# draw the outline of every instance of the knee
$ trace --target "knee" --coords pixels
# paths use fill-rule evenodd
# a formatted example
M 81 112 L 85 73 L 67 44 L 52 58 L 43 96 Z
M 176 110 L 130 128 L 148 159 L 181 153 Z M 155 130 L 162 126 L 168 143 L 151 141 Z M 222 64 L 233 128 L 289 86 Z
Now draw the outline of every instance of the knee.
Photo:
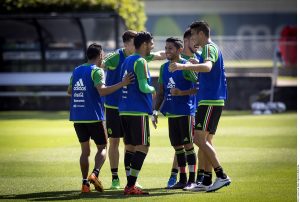
M 82 150 L 81 156 L 84 157 L 89 157 L 90 155 L 90 149 L 84 149 L 86 150 Z
M 110 147 L 118 147 L 119 145 L 119 143 L 120 139 L 118 138 L 109 138 L 109 141 Z
M 189 150 L 193 148 L 193 144 L 191 143 L 184 145 L 185 150 Z
M 140 151 L 146 154 L 147 154 L 149 150 L 149 146 L 141 145 L 137 146 L 136 147 L 136 151 Z

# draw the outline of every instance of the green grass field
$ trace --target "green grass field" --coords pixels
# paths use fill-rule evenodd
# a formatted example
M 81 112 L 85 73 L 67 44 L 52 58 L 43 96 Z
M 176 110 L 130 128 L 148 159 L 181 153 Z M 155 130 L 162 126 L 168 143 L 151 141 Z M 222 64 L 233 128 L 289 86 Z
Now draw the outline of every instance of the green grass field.
M 134 197 L 123 196 L 121 191 L 111 191 L 107 190 L 103 193 L 93 192 L 89 194 L 80 195 L 81 177 L 79 165 L 80 147 L 72 125 L 68 120 L 68 112 L 0 112 L 0 201 L 53 201 L 57 200 L 70 201 L 183 201 L 228 201 L 232 202 L 249 201 L 296 201 L 297 187 L 297 172 L 296 159 L 297 137 L 296 112 L 273 115 L 254 116 L 246 112 L 225 112 L 221 119 L 214 143 L 223 166 L 232 180 L 231 185 L 214 193 L 200 193 L 169 190 L 164 190 L 169 175 L 174 152 L 169 143 L 166 119 L 160 116 L 158 130 L 151 129 L 151 146 L 138 180 L 146 190 L 150 191 L 150 196 Z M 111 177 L 108 158 L 100 174 L 106 189 L 110 186 Z M 125 176 L 122 151 L 119 169 L 122 185 L 125 185 Z M 90 160 L 92 169 L 95 150 L 94 144 Z

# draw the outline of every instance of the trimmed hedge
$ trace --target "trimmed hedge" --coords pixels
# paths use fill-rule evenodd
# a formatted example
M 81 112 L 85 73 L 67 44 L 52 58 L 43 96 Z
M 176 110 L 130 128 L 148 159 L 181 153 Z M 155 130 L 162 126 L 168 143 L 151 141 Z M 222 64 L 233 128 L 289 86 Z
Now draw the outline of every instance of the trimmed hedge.
M 114 11 L 120 15 L 123 18 L 128 29 L 132 29 L 138 31 L 144 30 L 145 28 L 146 17 L 144 9 L 144 5 L 143 1 L 139 0 L 4 0 L 0 6 L 0 14 L 23 13 L 46 13 L 55 12 L 59 13 L 68 12 L 110 12 Z

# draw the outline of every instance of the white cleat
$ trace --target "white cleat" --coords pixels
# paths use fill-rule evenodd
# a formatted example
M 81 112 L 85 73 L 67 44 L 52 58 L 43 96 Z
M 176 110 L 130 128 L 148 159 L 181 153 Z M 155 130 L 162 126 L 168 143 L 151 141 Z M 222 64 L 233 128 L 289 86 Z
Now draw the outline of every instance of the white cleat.
M 226 186 L 230 185 L 231 181 L 231 179 L 227 176 L 228 177 L 224 179 L 220 178 L 216 178 L 215 182 L 210 186 L 209 187 L 206 192 L 212 192 L 216 191 L 225 186 Z
M 211 185 L 203 185 L 202 182 L 198 183 L 196 186 L 189 190 L 192 191 L 200 191 L 198 192 L 203 191 L 207 191 L 208 189 Z
M 193 188 L 197 186 L 197 184 L 195 183 L 189 183 L 182 189 L 185 191 L 189 191 L 193 189 Z

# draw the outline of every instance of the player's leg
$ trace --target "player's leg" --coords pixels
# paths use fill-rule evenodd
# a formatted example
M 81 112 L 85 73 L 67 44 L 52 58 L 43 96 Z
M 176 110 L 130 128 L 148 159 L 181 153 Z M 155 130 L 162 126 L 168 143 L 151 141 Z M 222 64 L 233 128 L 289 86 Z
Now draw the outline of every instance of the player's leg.
M 200 124 L 198 128 L 196 124 L 196 126 L 199 139 L 197 140 L 200 147 L 201 151 L 203 151 L 208 160 L 211 164 L 213 167 L 217 177 L 216 180 L 213 185 L 208 188 L 207 192 L 215 191 L 221 188 L 230 184 L 231 182 L 230 178 L 226 175 L 221 166 L 215 150 L 213 146 L 207 141 L 209 133 L 215 133 L 222 111 L 222 107 L 218 106 L 199 106 L 200 110 L 203 114 L 202 119 L 203 117 L 203 122 L 200 122 Z
M 143 165 L 145 159 L 147 155 L 150 144 L 150 138 L 149 121 L 148 116 L 124 116 L 124 117 L 127 121 L 130 130 L 129 131 L 129 136 L 131 136 L 132 145 L 136 145 L 135 148 L 135 152 L 132 158 L 130 165 L 130 175 L 129 175 L 127 184 L 124 190 L 124 194 L 126 195 L 131 194 L 136 194 L 138 195 L 143 194 L 147 194 L 149 193 L 143 191 L 135 186 L 139 173 Z M 126 130 L 125 132 L 125 138 L 127 135 Z M 123 125 L 123 120 L 122 123 Z
M 196 181 L 197 183 L 201 183 L 203 179 L 204 175 L 205 163 L 205 156 L 203 152 L 202 152 L 200 148 L 198 150 L 198 157 L 197 155 L 198 161 L 198 165 L 197 176 Z
M 88 141 L 84 142 L 82 142 L 80 143 L 81 147 L 80 164 L 81 171 L 82 175 L 82 192 L 90 192 L 90 185 L 88 179 L 89 165 L 90 147 L 90 142 Z
M 112 176 L 112 184 L 110 188 L 113 189 L 119 189 L 120 187 L 120 182 L 118 174 L 119 156 L 119 146 L 120 138 L 114 138 L 110 137 L 109 140 L 109 148 L 108 153 L 110 165 Z
M 86 128 L 86 125 L 84 124 L 78 123 L 74 123 L 74 127 L 79 141 L 81 146 L 81 151 L 80 158 L 79 163 L 80 161 L 80 165 L 82 176 L 82 187 L 81 191 L 85 193 L 86 192 L 90 192 L 90 185 L 88 179 L 89 165 L 90 147 L 90 143 L 89 141 L 90 137 Z
M 108 153 L 110 164 L 111 171 L 112 175 L 112 184 L 110 188 L 113 189 L 119 189 L 120 187 L 120 182 L 118 174 L 119 158 L 119 146 L 120 140 L 123 136 L 123 132 L 121 124 L 121 120 L 117 109 L 107 108 L 106 109 L 106 121 L 107 131 L 109 139 L 109 144 Z
M 95 165 L 93 170 L 88 179 L 94 185 L 96 190 L 102 192 L 104 191 L 103 186 L 99 178 L 99 174 L 102 167 L 106 159 L 107 136 L 106 130 L 103 122 L 99 122 L 95 123 L 89 124 L 88 130 L 97 147 L 97 151 L 95 155 Z
M 212 166 L 209 160 L 208 161 L 208 157 L 204 156 L 204 173 L 202 183 L 205 186 L 210 186 L 212 183 Z M 212 145 L 213 134 L 208 134 L 207 138 L 207 142 L 211 145 Z
M 170 177 L 167 183 L 167 188 L 171 187 L 176 184 L 177 180 L 178 170 L 178 166 L 176 154 L 174 154 L 173 162 L 172 166 L 171 173 Z
M 182 137 L 180 135 L 181 131 L 179 117 L 170 118 L 172 117 L 168 118 L 169 137 L 171 144 L 174 148 L 178 164 L 179 172 L 179 181 L 174 185 L 168 188 L 173 189 L 181 189 L 185 187 L 187 182 L 186 165 L 186 155 L 184 147 L 184 141 Z

